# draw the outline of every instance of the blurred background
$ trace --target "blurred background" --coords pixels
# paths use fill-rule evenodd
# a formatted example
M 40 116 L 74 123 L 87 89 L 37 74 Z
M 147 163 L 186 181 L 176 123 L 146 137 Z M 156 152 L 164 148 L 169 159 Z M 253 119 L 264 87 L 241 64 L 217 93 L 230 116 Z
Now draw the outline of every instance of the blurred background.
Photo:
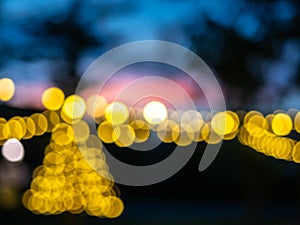
M 270 113 L 278 109 L 300 108 L 300 78 L 299 74 L 300 52 L 300 2 L 291 0 L 267 1 L 233 0 L 223 1 L 213 0 L 209 1 L 157 0 L 150 1 L 136 0 L 129 1 L 119 0 L 43 0 L 1 0 L 0 5 L 0 78 L 8 77 L 14 80 L 16 87 L 15 97 L 8 103 L 0 102 L 0 116 L 8 119 L 14 116 L 27 116 L 41 109 L 40 96 L 47 87 L 58 86 L 68 95 L 73 94 L 83 73 L 94 60 L 105 52 L 119 45 L 138 40 L 153 39 L 168 41 L 179 44 L 193 51 L 205 61 L 215 74 L 222 88 L 228 109 L 249 111 L 254 109 L 264 113 Z M 45 147 L 49 142 L 50 136 L 45 135 L 28 140 L 22 141 L 25 149 L 25 157 L 22 163 L 12 164 L 1 158 L 0 165 L 0 223 L 19 224 L 26 221 L 31 224 L 206 224 L 300 224 L 300 168 L 296 163 L 278 160 L 258 153 L 239 143 L 237 139 L 223 143 L 221 150 L 213 164 L 204 172 L 198 172 L 198 166 L 206 144 L 200 142 L 192 158 L 182 170 L 171 178 L 161 183 L 144 187 L 133 187 L 118 185 L 125 208 L 121 217 L 111 220 L 91 217 L 85 214 L 75 215 L 68 213 L 52 216 L 34 215 L 22 206 L 20 198 L 22 194 L 30 185 L 32 170 L 42 163 Z M 157 150 L 169 152 L 174 148 L 174 144 L 161 144 Z M 120 151 L 114 145 L 110 145 L 112 151 Z

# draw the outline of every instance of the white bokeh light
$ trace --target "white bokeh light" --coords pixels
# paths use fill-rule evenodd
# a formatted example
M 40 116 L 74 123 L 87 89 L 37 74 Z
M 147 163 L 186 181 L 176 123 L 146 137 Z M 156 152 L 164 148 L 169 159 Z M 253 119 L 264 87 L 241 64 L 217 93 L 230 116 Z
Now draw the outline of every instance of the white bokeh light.
M 167 110 L 164 104 L 160 102 L 156 101 L 151 101 L 145 106 L 143 111 L 143 115 L 146 121 L 150 124 L 154 125 L 162 123 L 167 117 Z
M 6 160 L 7 160 L 11 162 L 16 162 L 21 161 L 24 157 L 24 148 L 21 142 L 13 137 L 5 142 L 2 148 L 2 154 Z

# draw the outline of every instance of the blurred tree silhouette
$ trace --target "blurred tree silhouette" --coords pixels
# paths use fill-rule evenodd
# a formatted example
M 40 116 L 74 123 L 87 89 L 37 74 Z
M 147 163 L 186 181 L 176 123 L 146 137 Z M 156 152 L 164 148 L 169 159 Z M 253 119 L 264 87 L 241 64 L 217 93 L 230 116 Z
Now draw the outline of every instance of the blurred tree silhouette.
M 68 88 L 70 93 L 76 86 L 77 81 L 87 66 L 105 50 L 127 42 L 146 39 L 159 39 L 174 42 L 188 47 L 202 57 L 222 80 L 228 96 L 232 99 L 237 97 L 237 108 L 242 104 L 258 106 L 255 99 L 260 96 L 274 102 L 268 95 L 273 95 L 285 102 L 286 96 L 290 97 L 296 95 L 300 83 L 299 72 L 300 37 L 299 30 L 300 19 L 299 12 L 300 4 L 297 0 L 260 1 L 240 0 L 220 1 L 158 1 L 110 1 L 106 0 L 98 1 L 89 0 L 85 1 L 67 0 L 44 1 L 40 3 L 34 0 L 23 2 L 12 0 L 2 0 L 0 4 L 2 15 L 0 19 L 0 64 L 2 68 L 1 74 L 9 74 L 16 80 L 24 80 L 37 79 L 36 73 L 39 72 L 39 79 L 48 79 Z M 286 43 L 291 43 L 290 50 L 295 59 L 293 65 L 281 60 Z M 269 94 L 271 84 L 277 83 L 273 93 Z M 279 77 L 287 77 L 285 82 L 281 82 L 283 78 Z

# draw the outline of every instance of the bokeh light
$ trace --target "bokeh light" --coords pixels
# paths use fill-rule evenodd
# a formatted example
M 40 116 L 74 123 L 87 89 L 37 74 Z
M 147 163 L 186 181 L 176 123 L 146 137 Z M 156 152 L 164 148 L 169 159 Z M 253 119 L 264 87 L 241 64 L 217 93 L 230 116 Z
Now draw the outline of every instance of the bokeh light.
M 56 87 L 52 87 L 45 90 L 42 95 L 42 102 L 45 108 L 51 110 L 59 110 L 64 102 L 65 97 L 64 92 L 60 89 Z
M 33 179 L 29 189 L 24 193 L 22 201 L 25 207 L 36 214 L 60 214 L 67 211 L 73 214 L 78 214 L 84 211 L 89 215 L 94 216 L 112 218 L 118 217 L 123 211 L 124 205 L 117 192 L 114 191 L 114 183 L 106 178 L 110 176 L 101 147 L 95 136 L 91 136 L 85 140 L 81 139 L 82 144 L 86 149 L 82 154 L 72 138 L 72 126 L 67 124 L 58 124 L 53 130 L 50 144 L 46 147 L 44 160 L 42 165 L 36 168 L 33 173 Z M 86 126 L 86 123 L 77 123 L 78 127 Z
M 99 137 L 103 142 L 108 143 L 112 143 L 116 140 L 113 139 L 113 135 L 114 129 L 112 125 L 107 121 L 105 121 L 103 122 L 99 125 L 97 129 L 97 133 Z
M 23 139 L 31 139 L 35 134 L 36 129 L 35 124 L 32 118 L 28 117 L 25 117 L 23 118 L 26 124 L 25 127 L 26 125 L 26 133 L 24 135 Z
M 70 123 L 79 121 L 82 118 L 86 111 L 86 104 L 83 98 L 77 95 L 70 95 L 72 96 L 68 96 L 65 101 L 62 108 L 62 116 L 66 116 L 65 117 L 67 123 L 69 121 Z
M 236 125 L 235 124 L 236 122 L 230 114 L 226 112 L 218 112 L 217 114 L 213 116 L 211 123 L 211 127 L 216 134 L 223 136 L 231 133 L 235 131 L 233 130 L 236 129 Z
M 17 162 L 23 160 L 25 152 L 24 153 L 24 148 L 21 142 L 18 140 L 14 138 L 11 138 L 6 141 L 2 147 L 2 154 L 6 160 L 10 161 L 11 162 Z
M 163 103 L 156 101 L 152 101 L 148 103 L 145 105 L 143 113 L 145 119 L 148 123 L 152 125 L 156 125 L 161 123 L 165 120 L 166 120 L 168 114 L 167 111 L 166 107 Z
M 112 102 L 106 107 L 105 112 L 105 117 L 108 122 L 113 125 L 118 125 L 122 124 L 127 120 L 129 116 L 129 112 L 127 106 L 124 104 L 120 102 Z
M 7 101 L 11 100 L 14 95 L 15 91 L 15 86 L 13 80 L 9 78 L 4 78 L 0 79 L 0 101 Z
M 300 163 L 300 78 L 300 40 L 299 35 L 300 1 L 292 0 L 260 1 L 243 0 L 217 1 L 188 1 L 156 0 L 152 1 L 70 0 L 32 1 L 2 0 L 0 4 L 1 13 L 0 32 L 0 148 L 1 152 L 11 139 L 15 139 L 25 146 L 24 160 L 13 163 L 1 155 L 0 162 L 0 224 L 95 224 L 99 223 L 170 224 L 230 224 L 234 220 L 236 224 L 299 224 L 299 166 L 295 163 Z M 105 72 L 116 66 L 121 58 L 115 58 L 93 71 L 90 79 L 81 82 L 90 63 L 107 50 L 122 43 L 128 43 L 139 40 L 158 40 L 169 41 L 192 50 L 206 62 L 220 84 L 228 111 L 210 111 L 209 106 L 218 105 L 219 95 L 204 76 L 199 85 L 186 74 L 201 75 L 207 68 L 182 71 L 172 66 L 154 62 L 140 62 L 117 69 L 109 80 L 105 79 Z M 146 187 L 115 186 L 110 173 L 116 169 L 106 161 L 107 152 L 125 163 L 136 166 L 151 165 L 172 155 L 177 146 L 189 146 L 178 148 L 182 156 L 195 146 L 195 153 L 178 174 L 165 182 Z M 161 82 L 138 85 L 125 94 L 125 88 L 148 76 L 162 77 L 175 83 L 186 92 L 194 104 L 193 108 L 188 108 L 183 96 Z M 198 173 L 199 161 L 212 153 L 202 151 L 209 145 L 217 144 L 224 140 L 218 156 L 211 167 L 204 172 Z M 166 59 L 169 53 L 159 48 L 148 48 L 147 53 Z M 187 57 L 175 53 L 171 55 L 187 67 L 196 65 Z M 153 100 L 161 101 L 167 111 L 152 107 L 148 110 L 146 104 Z M 140 93 L 151 93 L 151 98 L 137 99 L 131 90 Z M 124 54 L 126 59 L 138 52 L 137 48 Z M 22 203 L 29 212 L 20 206 L 20 194 L 24 194 Z M 26 167 L 33 177 L 25 176 Z M 122 215 L 118 220 L 107 221 L 107 218 L 115 218 Z M 161 169 L 157 173 L 165 174 L 165 170 Z M 122 216 L 124 205 L 128 208 Z M 120 109 L 116 101 L 122 101 Z M 206 102 L 211 95 L 213 101 Z
M 35 113 L 30 116 L 30 117 L 33 121 L 35 125 L 35 136 L 40 136 L 44 134 L 47 130 L 48 126 L 48 123 L 46 118 L 43 114 L 37 113 Z
M 105 98 L 99 95 L 93 95 L 88 98 L 86 103 L 87 107 L 87 112 L 91 117 L 95 119 L 99 118 L 103 116 L 105 112 L 105 108 L 107 107 L 107 102 Z
M 207 123 L 205 123 L 201 130 L 201 137 L 206 143 L 211 144 L 216 144 L 222 141 L 222 136 L 219 135 L 215 132 L 214 131 L 211 127 L 211 123 L 209 122 Z
M 139 143 L 144 142 L 149 138 L 150 134 L 150 126 L 145 121 L 141 120 L 135 120 L 131 122 L 130 125 L 134 130 L 135 134 L 135 142 Z
M 174 142 L 178 138 L 180 133 L 179 130 L 179 125 L 175 122 L 171 120 L 166 120 L 159 124 L 159 125 L 156 130 L 157 135 L 162 142 L 169 143 Z
M 116 145 L 120 147 L 129 147 L 135 141 L 135 137 L 136 138 L 134 129 L 129 125 L 125 124 L 122 124 L 122 125 L 114 127 L 114 131 L 113 132 L 112 137 L 115 142 Z
M 30 189 L 23 194 L 23 203 L 26 208 L 37 214 L 58 214 L 68 211 L 74 214 L 85 212 L 89 215 L 94 216 L 112 218 L 120 216 L 124 209 L 124 204 L 115 191 L 111 175 L 102 150 L 102 143 L 113 143 L 120 148 L 129 148 L 134 142 L 139 143 L 147 141 L 153 131 L 163 143 L 174 143 L 179 146 L 186 146 L 194 142 L 205 142 L 209 144 L 216 144 L 224 140 L 232 140 L 237 136 L 240 143 L 268 156 L 289 161 L 300 163 L 299 142 L 285 136 L 290 134 L 293 128 L 299 133 L 300 115 L 296 110 L 293 119 L 282 111 L 276 111 L 265 116 L 258 111 L 240 112 L 228 111 L 212 113 L 204 111 L 200 112 L 195 110 L 179 111 L 167 109 L 165 105 L 157 101 L 150 102 L 143 108 L 132 108 L 129 113 L 128 107 L 124 103 L 118 102 L 111 102 L 108 106 L 105 99 L 100 96 L 93 96 L 85 103 L 84 99 L 76 95 L 71 95 L 63 103 L 53 103 L 55 93 L 49 91 L 47 100 L 46 96 L 43 104 L 47 109 L 41 113 L 37 113 L 24 117 L 16 116 L 9 119 L 0 118 L 0 142 L 4 158 L 11 162 L 21 161 L 24 157 L 24 149 L 22 143 L 18 140 L 31 138 L 50 132 L 51 138 L 49 145 L 45 149 L 45 155 L 42 165 L 37 167 L 34 171 Z M 98 137 L 92 134 L 90 130 L 90 124 L 82 119 L 86 111 L 98 125 L 97 132 Z M 77 145 L 81 147 L 80 152 Z
M 293 123 L 292 120 L 289 115 L 283 113 L 279 113 L 275 115 L 272 120 L 272 129 L 275 134 L 279 136 L 284 136 L 288 135 L 291 131 L 293 127 Z

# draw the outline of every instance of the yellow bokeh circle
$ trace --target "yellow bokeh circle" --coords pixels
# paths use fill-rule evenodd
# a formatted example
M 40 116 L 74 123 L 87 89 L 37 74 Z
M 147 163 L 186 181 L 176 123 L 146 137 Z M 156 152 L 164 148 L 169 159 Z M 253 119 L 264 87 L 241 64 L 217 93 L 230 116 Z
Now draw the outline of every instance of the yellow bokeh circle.
M 86 111 L 86 106 L 85 102 L 83 98 L 77 95 L 72 95 L 68 97 L 67 97 L 64 103 L 62 108 L 62 112 L 68 119 L 73 120 L 79 120 L 82 118 Z
M 107 107 L 107 102 L 105 98 L 99 95 L 92 95 L 94 96 L 90 96 L 87 100 L 87 112 L 91 117 L 95 118 L 99 118 L 103 116 L 105 112 L 105 108 Z
M 275 134 L 279 136 L 284 136 L 288 135 L 291 131 L 293 127 L 293 123 L 292 120 L 289 115 L 283 113 L 279 113 L 275 115 L 272 120 L 272 129 L 274 133 Z
M 42 103 L 46 109 L 53 110 L 59 110 L 64 102 L 65 97 L 64 92 L 60 89 L 56 87 L 52 87 L 45 90 L 42 95 Z
M 11 100 L 14 95 L 15 91 L 15 86 L 13 80 L 12 80 L 8 78 L 4 78 L 0 79 L 0 100 L 3 101 L 7 101 Z
M 224 112 L 218 112 L 218 113 L 214 115 L 211 121 L 211 129 L 217 134 L 223 136 L 231 133 L 235 131 L 233 130 L 236 129 L 236 125 L 235 124 L 237 123 L 234 119 L 230 113 Z
M 124 104 L 120 102 L 112 102 L 106 107 L 105 112 L 105 117 L 107 121 L 113 125 L 118 125 L 122 124 L 127 120 L 129 116 L 129 112 L 127 106 Z

